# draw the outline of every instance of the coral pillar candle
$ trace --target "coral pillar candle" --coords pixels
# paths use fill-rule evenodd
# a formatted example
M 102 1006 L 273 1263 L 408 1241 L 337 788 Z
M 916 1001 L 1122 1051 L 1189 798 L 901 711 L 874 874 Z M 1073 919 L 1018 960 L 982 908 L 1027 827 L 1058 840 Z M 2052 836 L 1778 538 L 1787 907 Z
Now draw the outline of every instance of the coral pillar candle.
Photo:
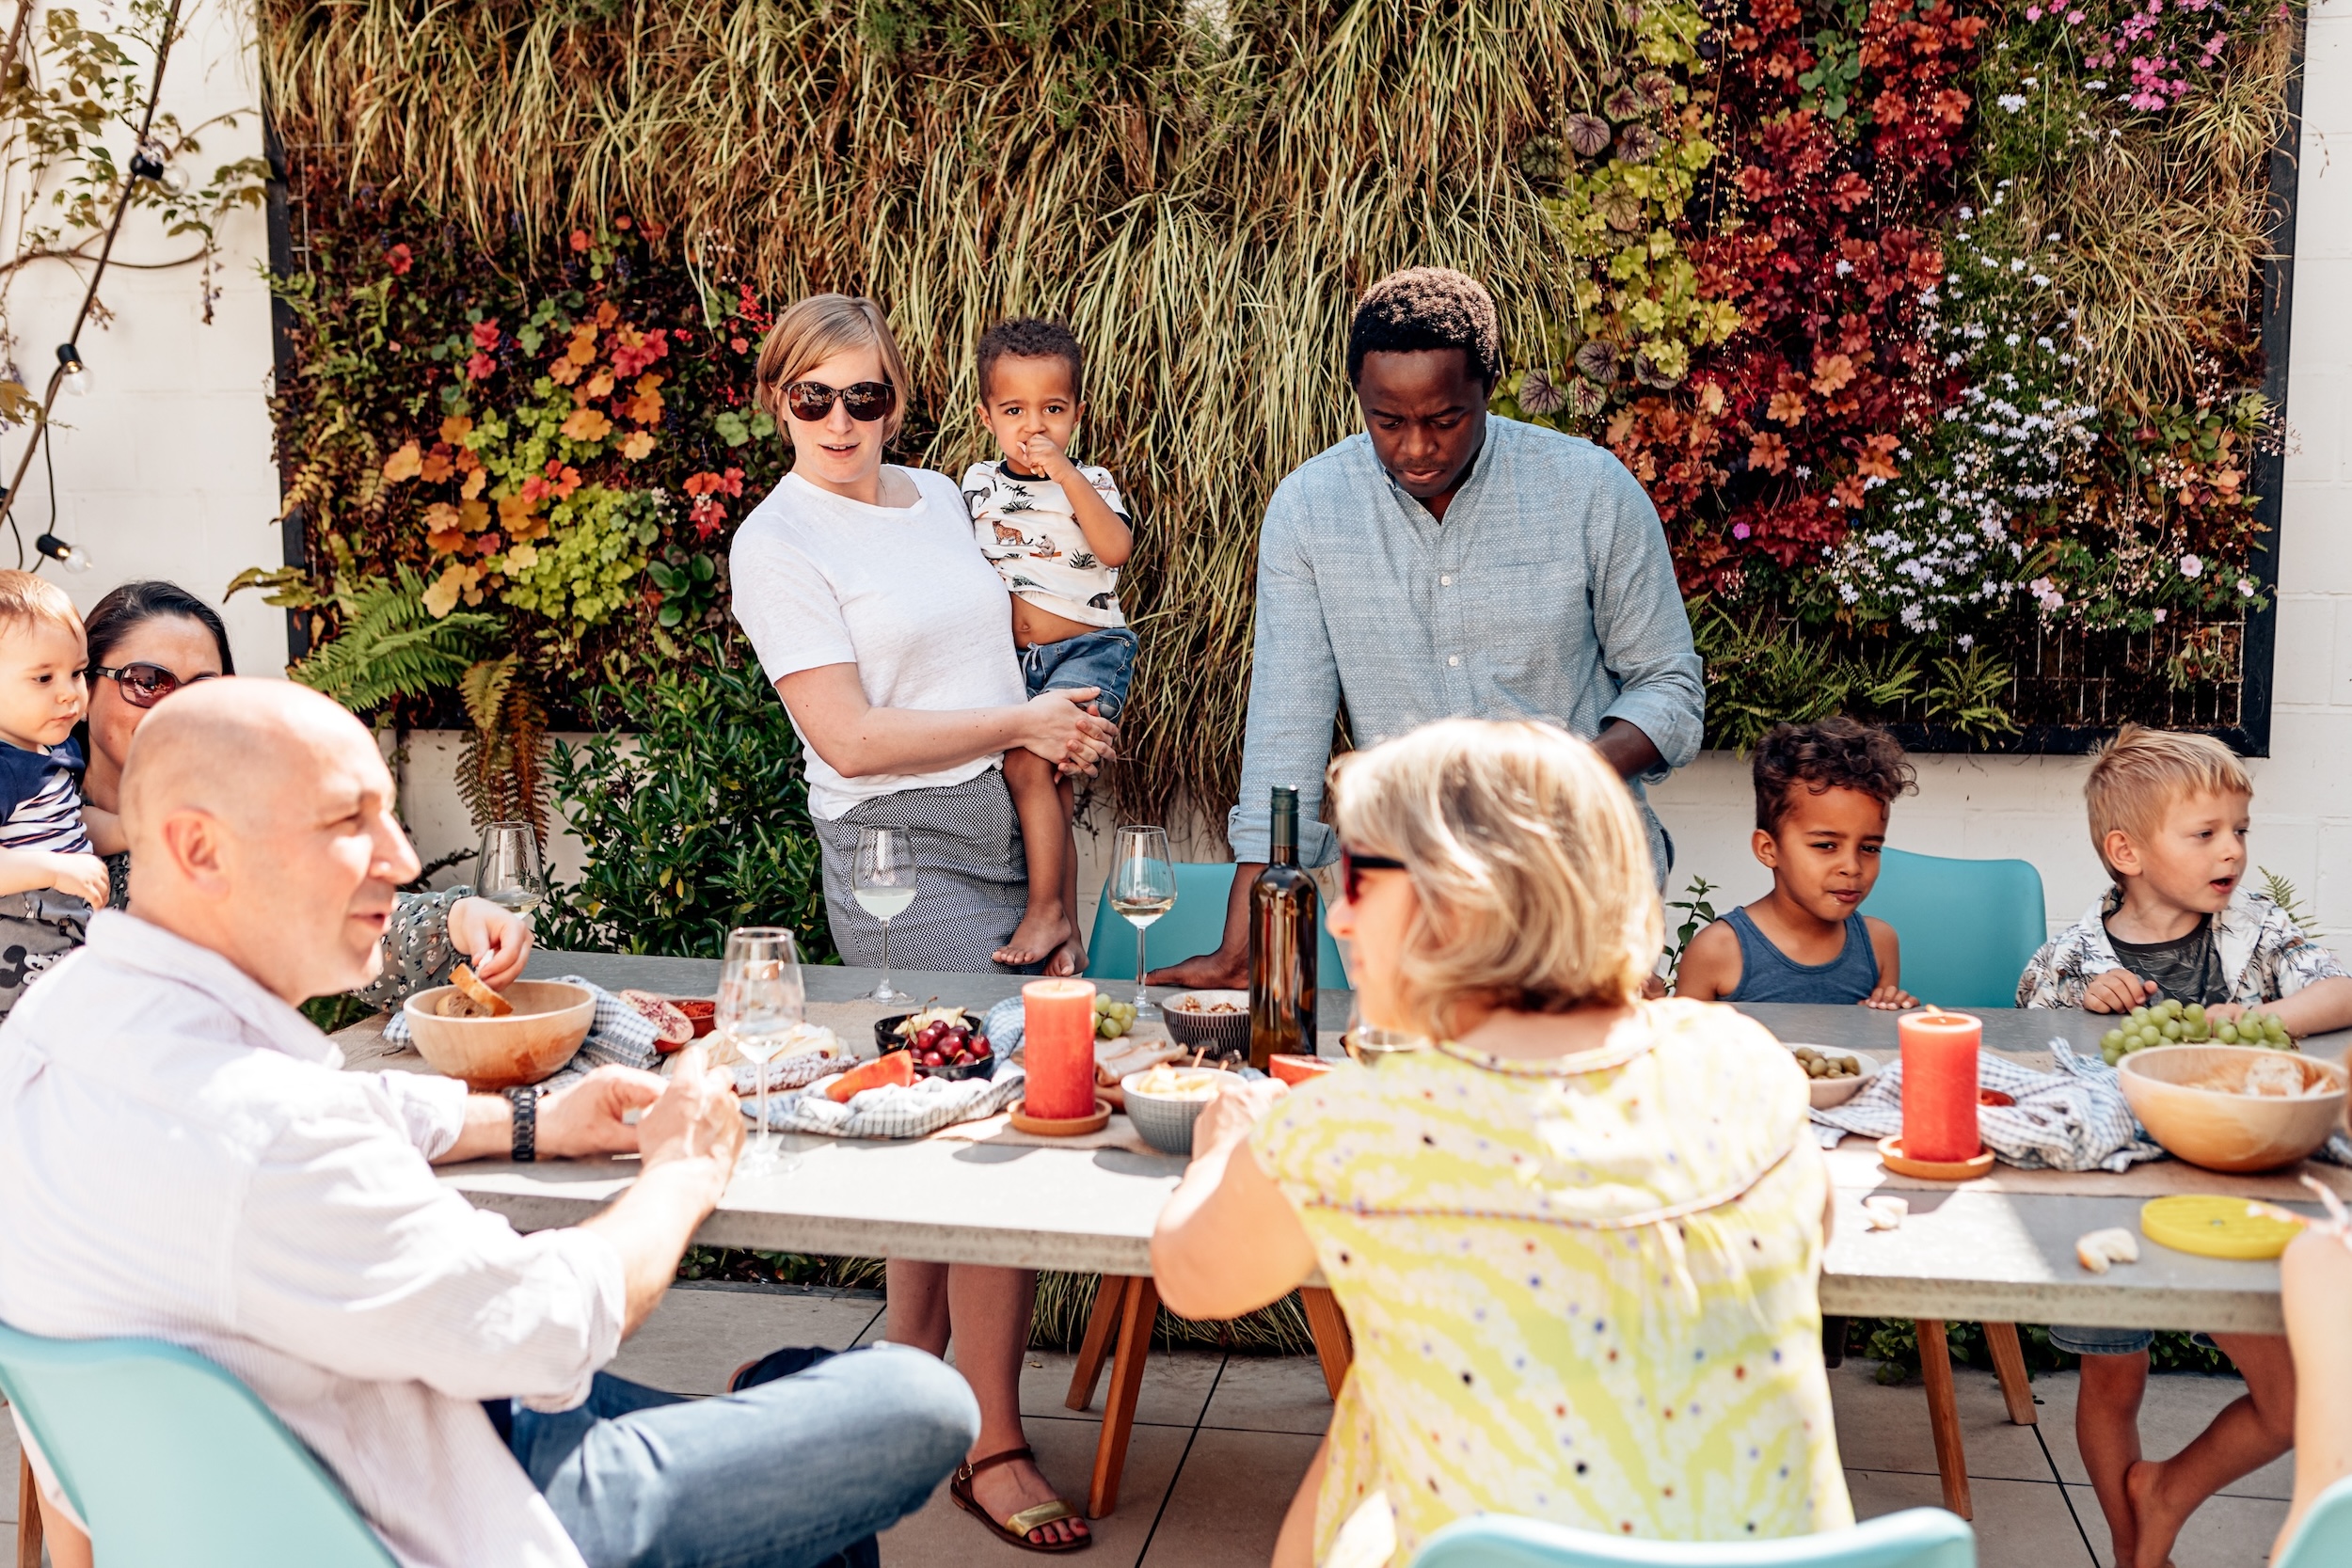
M 1963 1162 L 1976 1157 L 1981 1148 L 1978 1126 L 1978 1065 L 1981 1033 L 1981 1022 L 1973 1016 L 1931 1010 L 1904 1015 L 1899 1021 L 1901 1059 L 1902 1152 L 1913 1161 Z
M 1026 1115 L 1038 1119 L 1074 1119 L 1093 1115 L 1096 1098 L 1094 1082 L 1095 986 L 1077 979 L 1049 979 L 1031 982 L 1023 987 L 1025 1022 L 1023 1058 L 1026 1072 Z

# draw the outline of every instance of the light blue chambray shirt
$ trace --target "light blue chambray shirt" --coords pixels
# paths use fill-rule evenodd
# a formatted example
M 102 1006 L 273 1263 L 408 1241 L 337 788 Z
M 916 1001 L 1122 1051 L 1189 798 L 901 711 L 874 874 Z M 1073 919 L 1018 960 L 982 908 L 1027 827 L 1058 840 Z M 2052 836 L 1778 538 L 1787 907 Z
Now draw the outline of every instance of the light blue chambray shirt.
M 1549 719 L 1589 739 L 1612 718 L 1641 728 L 1665 759 L 1648 783 L 1692 760 L 1703 738 L 1704 679 L 1662 529 L 1648 497 L 1615 456 L 1586 440 L 1490 415 L 1483 451 L 1440 522 L 1391 479 L 1361 432 L 1325 451 L 1285 478 L 1270 501 L 1260 544 L 1254 659 L 1239 801 L 1229 816 L 1228 837 L 1239 861 L 1263 861 L 1268 854 L 1270 786 L 1294 784 L 1300 791 L 1300 859 L 1311 867 L 1336 858 L 1336 837 L 1320 819 L 1334 721 L 1343 699 L 1356 743 L 1363 747 L 1448 716 Z M 1661 886 L 1671 854 L 1638 779 L 1631 784 L 1644 814 Z

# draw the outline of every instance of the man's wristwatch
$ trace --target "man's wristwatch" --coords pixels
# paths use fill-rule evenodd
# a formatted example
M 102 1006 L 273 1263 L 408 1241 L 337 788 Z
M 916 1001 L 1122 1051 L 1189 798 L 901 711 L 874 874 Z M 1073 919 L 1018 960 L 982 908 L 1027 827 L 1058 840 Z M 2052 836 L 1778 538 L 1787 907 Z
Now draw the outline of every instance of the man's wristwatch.
M 535 1107 L 540 1091 L 534 1086 L 526 1085 L 508 1088 L 504 1092 L 512 1107 L 512 1132 L 511 1157 L 516 1163 L 532 1163 L 535 1161 Z

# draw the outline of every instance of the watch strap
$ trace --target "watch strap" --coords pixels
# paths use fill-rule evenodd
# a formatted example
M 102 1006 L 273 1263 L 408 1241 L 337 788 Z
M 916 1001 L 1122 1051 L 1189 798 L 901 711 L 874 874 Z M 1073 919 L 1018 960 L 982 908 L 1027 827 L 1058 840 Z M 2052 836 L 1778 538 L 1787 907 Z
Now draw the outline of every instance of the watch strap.
M 512 1107 L 512 1159 L 517 1163 L 535 1163 L 535 1109 L 540 1091 L 534 1086 L 524 1085 L 504 1090 Z

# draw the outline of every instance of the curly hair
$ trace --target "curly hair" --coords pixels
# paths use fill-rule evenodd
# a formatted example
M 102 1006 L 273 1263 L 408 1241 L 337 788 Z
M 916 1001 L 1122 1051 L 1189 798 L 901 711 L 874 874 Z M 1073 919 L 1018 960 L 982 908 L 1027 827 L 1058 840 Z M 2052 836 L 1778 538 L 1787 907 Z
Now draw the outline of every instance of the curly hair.
M 1502 378 L 1502 365 L 1498 309 L 1486 287 L 1461 272 L 1441 267 L 1417 267 L 1391 273 L 1371 286 L 1358 304 L 1352 320 L 1347 353 L 1347 372 L 1351 386 L 1359 381 L 1366 355 L 1380 352 L 1406 353 L 1450 348 L 1462 350 L 1472 372 L 1490 388 Z
M 998 324 L 986 330 L 979 340 L 976 356 L 978 385 L 983 403 L 989 397 L 992 372 L 997 361 L 1005 357 L 1062 359 L 1070 370 L 1073 398 L 1084 401 L 1084 356 L 1082 347 L 1069 327 L 1058 322 L 1036 318 L 1024 318 Z
M 1758 830 L 1773 832 L 1790 810 L 1793 789 L 1800 785 L 1816 795 L 1836 788 L 1856 790 L 1888 805 L 1902 794 L 1916 793 L 1915 770 L 1889 732 L 1842 716 L 1803 725 L 1783 723 L 1771 730 L 1756 746 L 1752 762 Z

